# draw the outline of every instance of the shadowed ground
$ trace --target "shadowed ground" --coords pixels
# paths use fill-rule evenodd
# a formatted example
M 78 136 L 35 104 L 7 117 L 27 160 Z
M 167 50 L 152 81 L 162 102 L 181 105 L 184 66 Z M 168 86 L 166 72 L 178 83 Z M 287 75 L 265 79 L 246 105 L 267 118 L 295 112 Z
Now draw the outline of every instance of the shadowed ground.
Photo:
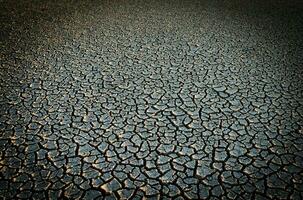
M 43 199 L 48 198 L 83 199 L 158 199 L 303 199 L 303 77 L 303 27 L 303 9 L 301 1 L 194 1 L 155 1 L 6 1 L 1 0 L 0 8 L 0 196 L 6 199 Z

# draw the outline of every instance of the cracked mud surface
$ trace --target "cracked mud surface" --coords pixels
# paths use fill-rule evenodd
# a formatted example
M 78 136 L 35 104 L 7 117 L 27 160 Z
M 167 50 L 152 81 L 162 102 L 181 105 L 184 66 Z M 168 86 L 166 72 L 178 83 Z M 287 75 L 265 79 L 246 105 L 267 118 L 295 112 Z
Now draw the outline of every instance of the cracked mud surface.
M 61 2 L 2 1 L 0 8 L 0 57 L 1 61 L 0 82 L 0 196 L 6 199 L 43 199 L 47 198 L 88 199 L 197 199 L 303 199 L 303 139 L 302 34 L 302 6 L 294 1 L 227 1 L 147 1 Z

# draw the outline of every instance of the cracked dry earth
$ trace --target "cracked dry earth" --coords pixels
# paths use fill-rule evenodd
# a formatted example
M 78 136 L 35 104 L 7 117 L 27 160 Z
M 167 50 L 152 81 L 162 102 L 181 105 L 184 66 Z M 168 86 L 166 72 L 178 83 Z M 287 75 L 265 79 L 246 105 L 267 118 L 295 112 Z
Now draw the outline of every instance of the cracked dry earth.
M 294 1 L 154 1 L 113 1 L 15 1 L 1 1 L 0 12 L 1 64 L 0 95 L 0 199 L 171 199 L 303 199 L 303 145 L 302 58 L 303 52 L 302 5 Z

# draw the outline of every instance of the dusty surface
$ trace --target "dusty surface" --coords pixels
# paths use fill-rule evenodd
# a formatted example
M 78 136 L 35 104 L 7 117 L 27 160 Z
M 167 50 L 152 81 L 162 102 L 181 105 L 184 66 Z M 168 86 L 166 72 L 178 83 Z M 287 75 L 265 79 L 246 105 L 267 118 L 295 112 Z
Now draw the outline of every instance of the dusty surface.
M 167 199 L 267 199 L 302 199 L 303 139 L 302 34 L 302 5 L 294 1 L 230 1 L 116 1 L 90 2 L 0 1 L 0 57 L 1 61 L 0 82 L 0 195 L 9 199 L 28 198 L 41 199 L 47 198 L 124 199 L 130 198 Z

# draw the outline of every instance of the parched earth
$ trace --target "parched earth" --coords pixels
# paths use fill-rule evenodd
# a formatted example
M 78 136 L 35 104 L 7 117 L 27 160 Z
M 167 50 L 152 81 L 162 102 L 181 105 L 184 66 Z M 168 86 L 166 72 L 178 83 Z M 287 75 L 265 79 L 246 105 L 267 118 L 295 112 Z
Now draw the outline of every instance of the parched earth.
M 12 1 L 0 0 L 0 9 L 0 195 L 1 199 L 231 199 L 303 199 L 303 36 L 303 8 L 301 1 L 242 1 L 238 0 L 210 1 L 153 0 L 149 1 L 121 0 L 101 1 Z

